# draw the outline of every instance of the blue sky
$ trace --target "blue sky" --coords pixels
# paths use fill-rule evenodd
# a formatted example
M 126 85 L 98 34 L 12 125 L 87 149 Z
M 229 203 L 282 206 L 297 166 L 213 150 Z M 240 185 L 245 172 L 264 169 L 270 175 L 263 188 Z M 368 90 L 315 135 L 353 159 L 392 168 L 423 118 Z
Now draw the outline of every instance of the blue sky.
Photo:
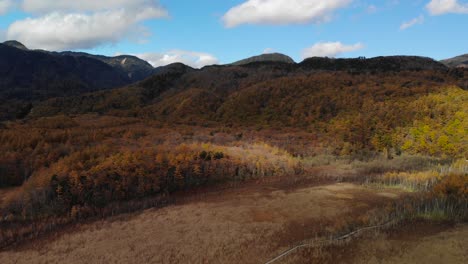
M 52 50 L 78 50 L 105 55 L 126 54 L 135 54 L 158 66 L 179 60 L 195 67 L 213 63 L 228 63 L 247 57 L 267 52 L 280 52 L 288 55 L 298 62 L 309 56 L 350 57 L 364 56 L 369 57 L 384 55 L 419 55 L 442 59 L 468 53 L 468 1 L 444 0 L 412 0 L 408 1 L 386 0 L 373 1 L 351 0 L 202 0 L 195 1 L 179 0 L 80 0 L 0 0 L 0 27 L 3 39 L 16 38 L 28 47 Z

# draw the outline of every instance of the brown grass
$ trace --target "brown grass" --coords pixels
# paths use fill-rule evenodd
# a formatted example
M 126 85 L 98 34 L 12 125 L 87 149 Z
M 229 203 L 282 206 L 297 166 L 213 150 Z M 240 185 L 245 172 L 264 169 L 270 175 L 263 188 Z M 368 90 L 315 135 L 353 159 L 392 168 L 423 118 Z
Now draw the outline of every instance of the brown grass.
M 306 187 L 287 191 L 268 185 L 257 188 L 248 187 L 228 190 L 205 195 L 203 199 L 192 202 L 185 200 L 179 204 L 158 210 L 152 209 L 117 220 L 113 219 L 81 226 L 73 232 L 69 232 L 53 240 L 43 241 L 18 249 L 12 249 L 0 253 L 0 263 L 162 263 L 257 263 L 265 261 L 292 245 L 302 240 L 318 234 L 318 230 L 333 230 L 336 220 L 355 213 L 360 214 L 390 200 L 388 193 L 399 194 L 392 190 L 381 191 L 351 184 L 335 184 L 316 187 Z
M 14 195 L 16 191 L 20 188 L 14 187 L 12 188 L 5 188 L 1 189 L 0 187 L 0 209 L 3 206 L 6 201 L 10 199 L 10 197 Z
M 353 264 L 388 264 L 392 263 L 415 264 L 438 263 L 451 264 L 468 263 L 468 250 L 466 246 L 468 243 L 468 224 L 462 224 L 455 225 L 447 222 L 429 222 L 420 220 L 415 222 L 406 222 L 391 229 L 380 232 L 369 232 L 358 239 L 355 239 L 347 243 L 336 244 L 320 248 L 312 248 L 301 250 L 295 254 L 283 259 L 283 263 L 317 263 L 330 264 L 334 263 Z

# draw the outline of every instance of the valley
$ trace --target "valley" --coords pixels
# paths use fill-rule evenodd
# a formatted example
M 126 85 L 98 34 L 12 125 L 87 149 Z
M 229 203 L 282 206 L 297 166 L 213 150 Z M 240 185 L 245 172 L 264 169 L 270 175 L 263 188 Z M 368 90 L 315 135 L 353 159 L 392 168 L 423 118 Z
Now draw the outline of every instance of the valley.
M 6 74 L 0 75 L 0 100 L 4 109 L 0 115 L 0 263 L 265 263 L 296 245 L 333 240 L 316 247 L 303 247 L 279 259 L 278 263 L 424 263 L 430 258 L 442 263 L 463 263 L 467 261 L 466 239 L 468 212 L 468 81 L 468 71 L 462 67 L 450 67 L 427 57 L 406 56 L 342 59 L 312 57 L 298 63 L 282 54 L 261 55 L 225 65 L 214 65 L 195 69 L 179 62 L 154 69 L 150 64 L 132 56 L 107 57 L 75 52 L 50 52 L 28 49 L 19 42 L 0 43 L 0 69 Z M 379 226 L 340 242 L 333 239 L 370 226 Z

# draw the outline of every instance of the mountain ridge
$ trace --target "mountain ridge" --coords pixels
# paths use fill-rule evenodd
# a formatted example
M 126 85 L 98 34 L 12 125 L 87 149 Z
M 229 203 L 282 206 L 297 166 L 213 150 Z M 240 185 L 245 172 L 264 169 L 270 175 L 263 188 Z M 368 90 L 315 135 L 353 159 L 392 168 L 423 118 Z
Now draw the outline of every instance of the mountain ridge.
M 135 56 L 131 55 L 125 55 L 125 54 L 114 56 L 107 56 L 87 53 L 85 52 L 63 51 L 61 52 L 42 50 L 31 50 L 27 48 L 24 44 L 15 40 L 10 40 L 3 42 L 3 44 L 12 47 L 27 51 L 31 51 L 47 53 L 54 55 L 62 56 L 85 57 L 98 60 L 107 64 L 112 67 L 116 69 L 128 77 L 130 82 L 135 82 L 140 81 L 148 77 L 154 73 L 154 67 L 150 63 Z
M 240 60 L 230 64 L 228 65 L 233 65 L 238 66 L 259 62 L 276 62 L 289 63 L 294 64 L 295 62 L 292 58 L 286 55 L 279 53 L 270 53 L 266 54 L 263 54 L 255 56 Z
M 211 110 L 219 107 L 219 100 L 242 89 L 280 78 L 301 78 L 308 75 L 333 74 L 344 74 L 371 75 L 380 74 L 392 76 L 404 72 L 414 72 L 439 83 L 449 82 L 466 89 L 468 85 L 468 74 L 461 69 L 451 69 L 439 62 L 427 57 L 407 56 L 392 56 L 368 58 L 330 58 L 316 57 L 308 58 L 298 63 L 288 59 L 284 60 L 265 60 L 265 56 L 247 58 L 241 65 L 213 65 L 195 69 L 181 63 L 175 63 L 154 69 L 150 64 L 134 56 L 126 55 L 111 57 L 78 52 L 51 52 L 23 49 L 21 43 L 12 41 L 5 44 L 0 44 L 0 99 L 2 103 L 0 119 L 47 116 L 62 112 L 69 114 L 89 112 L 105 113 L 110 110 L 117 111 L 144 107 L 167 100 L 165 109 L 156 110 L 158 116 L 170 115 L 175 110 L 170 104 L 180 104 L 179 96 L 188 102 L 196 99 L 201 104 L 208 103 Z M 178 108 L 182 112 L 190 114 L 188 109 Z M 198 109 L 197 103 L 191 105 Z M 31 108 L 34 112 L 29 115 Z
M 157 119 L 186 120 L 195 120 L 198 113 L 205 115 L 207 120 L 217 120 L 221 112 L 229 114 L 234 120 L 236 105 L 243 105 L 252 98 L 265 98 L 265 102 L 276 100 L 265 94 L 256 94 L 266 88 L 261 85 L 268 83 L 273 86 L 285 79 L 295 82 L 309 76 L 315 76 L 317 85 L 323 85 L 318 80 L 326 77 L 333 81 L 332 75 L 339 80 L 343 76 L 349 76 L 343 87 L 354 87 L 357 82 L 364 83 L 366 79 L 373 79 L 377 76 L 399 78 L 400 74 L 414 76 L 405 82 L 397 82 L 402 92 L 410 87 L 417 86 L 421 83 L 430 83 L 435 86 L 446 83 L 453 85 L 468 80 L 468 72 L 451 70 L 442 64 L 429 58 L 406 56 L 392 56 L 367 59 L 343 59 L 313 58 L 307 59 L 300 63 L 290 64 L 278 62 L 256 62 L 238 66 L 232 65 L 226 65 L 208 66 L 201 69 L 194 69 L 180 63 L 158 68 L 157 73 L 142 81 L 122 88 L 70 98 L 59 99 L 42 103 L 36 106 L 33 117 L 62 113 L 67 114 L 80 114 L 88 112 L 106 113 L 110 111 L 114 112 L 124 112 L 134 108 L 138 115 L 149 116 Z M 246 96 L 242 102 L 234 103 L 229 106 L 221 106 L 229 101 L 236 102 L 232 96 L 244 94 L 248 92 L 251 96 Z M 259 102 L 250 102 L 252 106 Z M 310 86 L 308 82 L 303 86 Z M 336 85 L 343 86 L 342 82 Z
M 464 54 L 448 59 L 443 60 L 440 62 L 444 64 L 448 67 L 457 68 L 468 68 L 468 54 Z
M 139 58 L 135 56 L 129 55 L 120 55 L 112 57 L 100 55 L 97 55 L 81 52 L 64 51 L 57 54 L 63 55 L 74 56 L 83 56 L 99 60 L 117 69 L 128 76 L 129 79 L 133 82 L 140 81 L 148 77 L 154 73 L 154 68 L 146 61 Z
M 22 116 L 26 113 L 29 106 L 32 103 L 56 97 L 70 96 L 100 90 L 124 86 L 132 82 L 129 78 L 109 65 L 101 61 L 83 56 L 78 57 L 57 55 L 48 52 L 24 49 L 20 47 L 12 46 L 12 42 L 5 44 L 0 44 L 0 119 L 8 119 Z
M 28 50 L 28 49 L 25 45 L 18 41 L 14 40 L 9 40 L 2 43 L 5 45 L 9 45 L 7 46 L 13 47 L 24 50 Z

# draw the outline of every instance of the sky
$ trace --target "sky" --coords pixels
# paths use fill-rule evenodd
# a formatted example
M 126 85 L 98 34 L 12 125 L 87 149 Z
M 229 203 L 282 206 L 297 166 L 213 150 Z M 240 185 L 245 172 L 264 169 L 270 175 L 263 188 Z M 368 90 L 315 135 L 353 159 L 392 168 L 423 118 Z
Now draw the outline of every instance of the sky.
M 57 51 L 72 50 L 112 56 L 122 54 L 135 55 L 150 62 L 155 67 L 177 62 L 181 62 L 197 68 L 207 65 L 228 63 L 259 54 L 277 52 L 291 56 L 297 63 L 311 56 L 344 57 L 370 57 L 390 55 L 416 55 L 442 59 L 468 53 L 468 1 L 464 0 L 367 0 L 73 0 L 72 0 L 0 0 L 0 40 L 18 40 L 31 49 L 41 49 Z

